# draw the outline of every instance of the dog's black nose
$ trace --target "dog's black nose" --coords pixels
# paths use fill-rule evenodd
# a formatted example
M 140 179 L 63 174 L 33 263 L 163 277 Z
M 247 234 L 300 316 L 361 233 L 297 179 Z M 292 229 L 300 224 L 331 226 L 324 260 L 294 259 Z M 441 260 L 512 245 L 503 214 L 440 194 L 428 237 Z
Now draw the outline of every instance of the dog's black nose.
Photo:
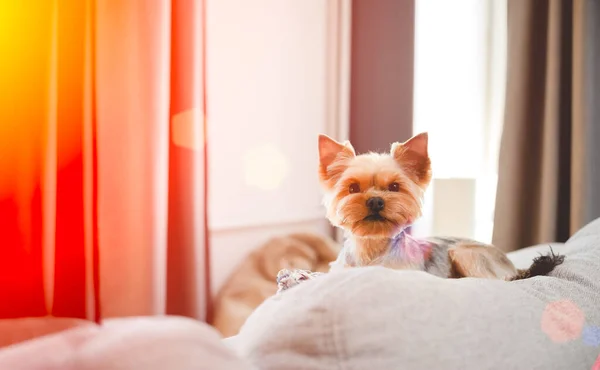
M 367 200 L 366 204 L 369 209 L 374 212 L 378 212 L 382 210 L 384 207 L 384 200 L 380 197 L 372 197 Z

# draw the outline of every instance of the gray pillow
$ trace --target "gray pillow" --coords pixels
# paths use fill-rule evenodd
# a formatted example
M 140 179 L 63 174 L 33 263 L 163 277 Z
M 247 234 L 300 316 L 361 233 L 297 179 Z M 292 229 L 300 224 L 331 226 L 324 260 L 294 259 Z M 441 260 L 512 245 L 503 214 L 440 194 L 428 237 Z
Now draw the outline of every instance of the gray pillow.
M 239 334 L 230 344 L 238 353 L 262 369 L 428 369 L 545 369 L 591 369 L 599 359 L 600 347 L 600 220 L 596 220 L 580 231 L 565 244 L 566 261 L 549 276 L 513 282 L 469 278 L 456 280 L 442 279 L 418 271 L 396 271 L 379 267 L 359 268 L 330 274 L 304 283 L 264 302 L 249 318 Z

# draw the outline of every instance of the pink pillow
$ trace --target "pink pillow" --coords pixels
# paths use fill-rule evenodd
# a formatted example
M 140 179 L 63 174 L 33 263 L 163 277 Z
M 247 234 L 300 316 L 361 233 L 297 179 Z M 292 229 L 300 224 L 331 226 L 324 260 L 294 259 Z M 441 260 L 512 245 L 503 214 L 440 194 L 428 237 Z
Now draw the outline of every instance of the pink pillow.
M 95 326 L 95 323 L 86 320 L 67 318 L 39 317 L 11 319 L 0 319 L 0 348 L 9 345 L 18 343 L 26 340 L 81 326 Z
M 189 319 L 174 317 L 148 317 L 144 318 L 109 319 L 102 326 L 86 325 L 0 349 L 0 369 L 41 370 L 110 370 L 133 369 L 155 370 L 210 369 L 247 370 L 254 368 L 241 360 L 222 344 L 221 339 L 215 330 L 205 324 Z

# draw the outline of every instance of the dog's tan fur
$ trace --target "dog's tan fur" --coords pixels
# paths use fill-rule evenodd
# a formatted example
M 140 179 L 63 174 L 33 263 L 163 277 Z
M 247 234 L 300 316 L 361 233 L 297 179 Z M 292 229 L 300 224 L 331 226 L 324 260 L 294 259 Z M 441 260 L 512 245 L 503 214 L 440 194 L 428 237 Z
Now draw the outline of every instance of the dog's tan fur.
M 324 135 L 319 136 L 320 179 L 326 193 L 324 200 L 327 210 L 327 217 L 333 225 L 345 230 L 349 240 L 335 266 L 349 267 L 379 264 L 394 268 L 402 268 L 425 269 L 427 260 L 416 263 L 406 263 L 388 258 L 391 243 L 405 228 L 421 216 L 423 196 L 432 178 L 431 163 L 428 153 L 428 133 L 422 133 L 405 142 L 392 144 L 390 152 L 385 154 L 373 153 L 357 155 L 349 142 L 340 143 Z M 449 277 L 463 277 L 467 276 L 505 279 L 516 275 L 517 271 L 505 254 L 493 246 L 481 243 L 459 239 L 451 243 L 434 242 L 435 247 L 433 253 L 444 253 L 445 257 L 438 260 L 440 264 L 449 264 L 448 268 L 437 268 L 440 274 Z M 368 200 L 375 197 L 382 199 L 385 205 L 378 215 L 381 219 L 371 220 L 372 212 L 366 204 Z

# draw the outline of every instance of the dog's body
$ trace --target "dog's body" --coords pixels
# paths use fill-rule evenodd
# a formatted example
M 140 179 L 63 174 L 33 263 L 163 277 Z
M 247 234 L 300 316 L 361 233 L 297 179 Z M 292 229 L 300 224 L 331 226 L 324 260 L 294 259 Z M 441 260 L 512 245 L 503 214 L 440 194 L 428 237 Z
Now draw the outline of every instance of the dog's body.
M 433 275 L 445 278 L 457 278 L 466 276 L 488 278 L 510 279 L 518 274 L 517 270 L 504 253 L 492 246 L 465 238 L 445 237 L 433 237 L 422 239 L 417 239 L 402 231 L 396 238 L 388 240 L 375 239 L 367 241 L 368 246 L 357 246 L 351 237 L 347 238 L 343 248 L 335 262 L 331 264 L 331 271 L 349 267 L 371 266 L 376 265 L 396 269 L 425 271 Z M 493 256 L 493 264 L 486 261 Z
M 320 180 L 325 192 L 324 201 L 331 224 L 344 230 L 346 234 L 344 246 L 337 259 L 331 265 L 331 271 L 345 268 L 378 265 L 395 269 L 424 271 L 445 278 L 475 277 L 508 280 L 515 280 L 546 274 L 563 261 L 564 257 L 551 254 L 537 258 L 528 270 L 518 271 L 504 253 L 494 246 L 463 238 L 438 238 L 415 239 L 404 230 L 421 216 L 423 195 L 431 180 L 431 165 L 428 153 L 428 137 L 426 133 L 422 133 L 403 143 L 393 143 L 390 152 L 385 154 L 371 153 L 357 155 L 349 142 L 339 143 L 324 135 L 319 136 Z M 280 287 L 287 288 L 297 284 L 295 275 L 303 281 L 312 276 L 283 271 L 277 276 Z
M 393 143 L 388 154 L 371 153 L 356 155 L 350 143 L 341 144 L 323 135 L 319 137 L 320 179 L 325 191 L 324 202 L 327 208 L 327 216 L 333 225 L 345 229 L 346 241 L 342 252 L 332 268 L 380 265 L 396 269 L 423 270 L 442 277 L 481 277 L 507 279 L 518 273 L 506 255 L 493 246 L 462 238 L 441 238 L 415 239 L 405 232 L 406 228 L 421 216 L 423 196 L 430 182 L 432 174 L 428 150 L 428 134 L 420 134 L 403 143 Z

